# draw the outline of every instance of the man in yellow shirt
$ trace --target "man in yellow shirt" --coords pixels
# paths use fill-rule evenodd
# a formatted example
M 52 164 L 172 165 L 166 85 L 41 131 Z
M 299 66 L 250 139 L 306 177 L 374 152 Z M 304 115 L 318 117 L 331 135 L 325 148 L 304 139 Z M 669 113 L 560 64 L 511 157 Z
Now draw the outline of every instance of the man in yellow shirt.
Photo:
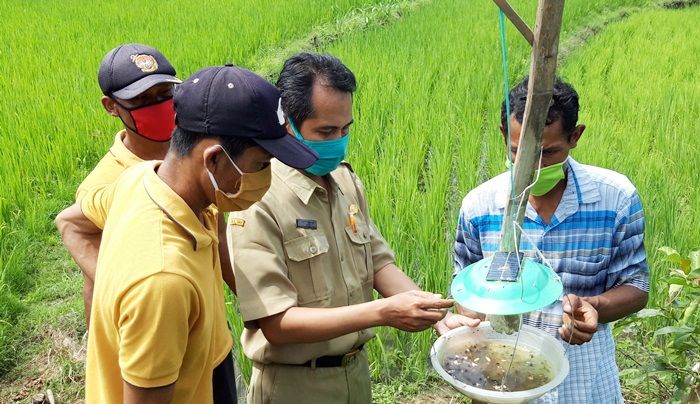
M 161 160 L 168 150 L 170 138 L 175 125 L 175 113 L 172 105 L 173 86 L 181 81 L 176 76 L 176 70 L 164 55 L 156 49 L 146 45 L 133 43 L 120 45 L 112 49 L 104 56 L 98 71 L 98 83 L 103 94 L 101 102 L 107 114 L 122 121 L 124 128 L 117 133 L 113 145 L 87 177 L 82 181 L 76 192 L 76 201 L 80 201 L 90 188 L 111 184 L 126 168 L 145 160 Z M 84 283 L 83 293 L 86 320 L 88 324 L 94 284 L 94 271 L 83 269 Z
M 231 213 L 227 232 L 239 291 L 239 307 L 246 326 L 241 338 L 245 354 L 255 362 L 248 397 L 248 403 L 371 403 L 370 371 L 365 345 L 374 335 L 373 326 L 390 326 L 414 333 L 433 326 L 439 332 L 461 325 L 477 325 L 479 321 L 446 313 L 453 302 L 422 290 L 396 266 L 393 252 L 372 221 L 362 184 L 344 159 L 352 121 L 352 99 L 356 84 L 354 75 L 340 60 L 329 55 L 301 53 L 286 61 L 277 84 L 290 135 L 318 152 L 319 160 L 307 169 L 296 169 L 273 159 L 271 188 L 262 201 L 246 211 Z M 385 299 L 373 300 L 373 290 L 379 292 Z
M 246 209 L 268 190 L 271 175 L 269 160 L 273 156 L 291 166 L 308 168 L 316 159 L 316 154 L 286 134 L 279 104 L 279 92 L 263 79 L 244 69 L 229 65 L 202 69 L 194 74 L 175 90 L 177 125 L 165 160 L 140 163 L 127 170 L 111 185 L 90 189 L 80 202 L 58 215 L 57 223 L 65 245 L 79 264 L 84 257 L 83 249 L 92 250 L 90 235 L 103 231 L 97 266 L 94 302 L 89 335 L 86 377 L 86 402 L 91 403 L 234 403 L 236 398 L 231 356 L 232 339 L 226 325 L 218 243 L 218 212 Z
M 128 167 L 146 160 L 161 160 L 166 154 L 175 124 L 175 112 L 173 108 L 173 86 L 181 82 L 176 76 L 176 70 L 162 53 L 156 49 L 146 45 L 132 43 L 117 46 L 108 52 L 101 62 L 98 74 L 98 82 L 103 94 L 101 102 L 106 112 L 113 117 L 117 117 L 122 121 L 124 128 L 117 133 L 113 145 L 88 176 L 80 184 L 76 193 L 76 201 L 80 200 L 91 187 L 109 185 Z M 90 264 L 81 267 L 84 278 L 83 292 L 86 322 L 89 327 L 91 304 L 93 293 L 96 259 L 96 255 L 90 260 Z M 220 255 L 222 259 L 222 277 L 231 290 L 235 293 L 235 280 L 231 266 L 225 239 L 223 216 L 220 216 Z

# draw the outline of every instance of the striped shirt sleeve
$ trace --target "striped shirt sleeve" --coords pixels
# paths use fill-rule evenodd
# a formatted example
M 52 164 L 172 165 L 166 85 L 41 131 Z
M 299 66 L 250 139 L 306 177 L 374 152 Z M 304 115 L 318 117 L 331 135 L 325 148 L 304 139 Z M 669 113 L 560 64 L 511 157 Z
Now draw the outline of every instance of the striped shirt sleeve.
M 644 244 L 644 230 L 645 224 L 642 206 L 638 193 L 635 191 L 624 203 L 617 215 L 615 232 L 613 239 L 612 255 L 607 276 L 607 289 L 623 285 L 631 285 L 645 292 L 649 291 L 650 270 L 648 266 Z

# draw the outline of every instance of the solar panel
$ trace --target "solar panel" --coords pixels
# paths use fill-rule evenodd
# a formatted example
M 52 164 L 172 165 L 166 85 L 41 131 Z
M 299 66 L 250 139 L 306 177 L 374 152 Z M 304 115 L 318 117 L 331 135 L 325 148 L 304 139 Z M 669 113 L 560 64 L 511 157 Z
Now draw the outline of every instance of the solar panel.
M 489 268 L 486 278 L 487 281 L 506 281 L 513 282 L 517 281 L 521 265 L 524 255 L 523 253 L 507 252 L 497 252 L 494 256 L 493 260 Z

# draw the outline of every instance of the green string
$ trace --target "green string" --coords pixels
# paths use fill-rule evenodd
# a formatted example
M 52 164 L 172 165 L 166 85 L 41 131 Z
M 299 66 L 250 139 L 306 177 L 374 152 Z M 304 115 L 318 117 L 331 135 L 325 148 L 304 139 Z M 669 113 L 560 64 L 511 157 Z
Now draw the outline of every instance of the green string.
M 507 157 L 510 164 L 509 165 L 511 189 L 511 198 L 515 200 L 514 179 L 512 153 L 510 152 L 511 138 L 511 131 L 510 118 L 511 114 L 510 109 L 509 86 L 507 62 L 506 40 L 505 27 L 505 15 L 503 10 L 499 9 L 499 22 L 501 41 L 503 74 L 504 80 L 504 89 L 505 97 L 504 97 L 506 109 L 506 122 L 508 139 L 506 149 L 507 147 Z

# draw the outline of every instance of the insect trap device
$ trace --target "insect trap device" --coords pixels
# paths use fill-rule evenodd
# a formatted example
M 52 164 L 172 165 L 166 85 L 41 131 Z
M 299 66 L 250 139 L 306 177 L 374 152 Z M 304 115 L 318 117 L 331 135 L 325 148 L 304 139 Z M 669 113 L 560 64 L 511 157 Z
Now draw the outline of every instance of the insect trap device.
M 459 391 L 479 402 L 498 403 L 521 403 L 528 402 L 559 386 L 569 373 L 569 364 L 563 345 L 555 337 L 540 329 L 522 324 L 522 314 L 546 307 L 559 299 L 563 291 L 561 279 L 551 268 L 524 256 L 518 250 L 520 239 L 516 227 L 522 230 L 526 207 L 535 172 L 542 164 L 542 138 L 551 100 L 556 69 L 558 43 L 563 13 L 564 2 L 556 0 L 539 0 L 534 32 L 517 14 L 506 0 L 493 0 L 499 7 L 499 23 L 503 63 L 505 99 L 509 98 L 505 18 L 508 18 L 533 48 L 526 102 L 515 165 L 511 163 L 511 197 L 505 210 L 500 252 L 463 268 L 453 279 L 450 292 L 455 301 L 464 308 L 487 315 L 487 319 L 476 328 L 466 326 L 453 329 L 440 336 L 431 348 L 431 362 L 438 374 Z M 506 145 L 511 146 L 510 120 L 506 118 L 507 136 Z M 511 117 L 510 102 L 504 102 L 506 117 Z
M 465 308 L 488 316 L 494 330 L 506 334 L 512 334 L 520 328 L 523 313 L 530 312 L 548 306 L 560 297 L 563 291 L 563 285 L 558 275 L 549 267 L 528 258 L 524 258 L 522 253 L 510 252 L 497 252 L 496 254 L 469 265 L 456 275 L 451 285 L 451 293 L 456 302 Z
M 455 388 L 477 402 L 500 403 L 524 403 L 539 397 L 558 386 L 569 374 L 569 364 L 562 344 L 546 332 L 534 327 L 522 324 L 522 314 L 548 306 L 562 295 L 563 287 L 560 278 L 551 268 L 514 252 L 500 252 L 464 268 L 453 280 L 450 292 L 457 303 L 470 310 L 487 314 L 487 321 L 482 322 L 478 328 L 462 327 L 451 330 L 438 338 L 431 350 L 431 362 L 438 374 Z

